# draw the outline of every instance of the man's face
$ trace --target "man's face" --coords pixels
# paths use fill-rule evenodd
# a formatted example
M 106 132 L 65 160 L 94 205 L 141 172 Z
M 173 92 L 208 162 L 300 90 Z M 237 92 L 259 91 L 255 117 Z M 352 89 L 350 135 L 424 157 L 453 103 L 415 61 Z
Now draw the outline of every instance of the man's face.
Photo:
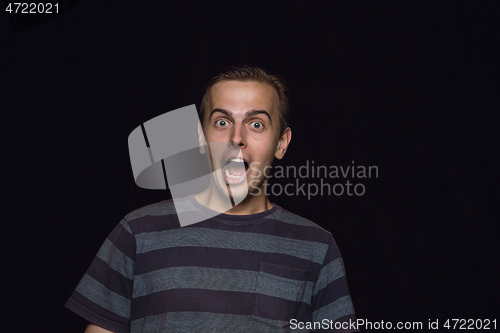
M 209 144 L 211 160 L 214 170 L 222 170 L 215 173 L 215 183 L 221 194 L 228 191 L 235 203 L 241 202 L 249 194 L 255 195 L 257 190 L 263 183 L 265 179 L 264 169 L 271 165 L 274 157 L 282 158 L 285 148 L 281 142 L 279 132 L 279 98 L 275 89 L 270 84 L 251 81 L 223 81 L 215 84 L 210 88 L 209 104 L 205 114 L 203 127 L 206 140 Z

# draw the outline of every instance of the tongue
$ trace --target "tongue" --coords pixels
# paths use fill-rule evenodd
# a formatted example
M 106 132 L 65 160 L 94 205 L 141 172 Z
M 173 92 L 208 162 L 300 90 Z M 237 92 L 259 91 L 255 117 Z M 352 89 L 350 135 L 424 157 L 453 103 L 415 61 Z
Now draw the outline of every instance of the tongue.
M 226 171 L 227 169 L 231 175 L 236 176 L 240 176 L 245 173 L 246 170 L 245 169 L 244 163 L 240 162 L 229 162 L 225 167 Z

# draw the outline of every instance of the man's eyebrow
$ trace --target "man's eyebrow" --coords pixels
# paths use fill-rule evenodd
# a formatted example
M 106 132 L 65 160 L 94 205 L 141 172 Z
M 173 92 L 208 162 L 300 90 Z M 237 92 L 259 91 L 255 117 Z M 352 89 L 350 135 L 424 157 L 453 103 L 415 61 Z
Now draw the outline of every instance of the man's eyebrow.
M 227 111 L 227 110 L 222 109 L 218 108 L 215 108 L 210 114 L 209 119 L 211 119 L 211 118 L 213 114 L 213 113 L 218 112 L 219 112 L 223 114 L 228 117 L 232 118 L 232 113 Z
M 245 118 L 246 118 L 257 115 L 258 114 L 266 114 L 269 119 L 269 121 L 272 121 L 270 116 L 268 112 L 264 110 L 250 110 L 245 113 Z M 209 119 L 212 117 L 213 113 L 218 112 L 222 113 L 223 114 L 228 117 L 232 118 L 232 112 L 230 112 L 224 109 L 216 108 L 214 108 L 209 117 Z
M 271 120 L 271 118 L 268 112 L 264 110 L 251 110 L 246 112 L 245 115 L 246 118 L 257 115 L 258 114 L 266 114 L 269 119 L 270 122 Z

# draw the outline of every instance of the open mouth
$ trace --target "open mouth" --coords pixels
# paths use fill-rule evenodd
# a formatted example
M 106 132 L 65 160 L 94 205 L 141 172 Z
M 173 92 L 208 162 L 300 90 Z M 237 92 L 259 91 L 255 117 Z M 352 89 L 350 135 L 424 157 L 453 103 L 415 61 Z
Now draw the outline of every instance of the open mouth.
M 247 162 L 242 158 L 232 158 L 227 161 L 224 167 L 224 176 L 227 183 L 232 184 L 236 184 L 244 180 L 248 172 L 249 167 Z

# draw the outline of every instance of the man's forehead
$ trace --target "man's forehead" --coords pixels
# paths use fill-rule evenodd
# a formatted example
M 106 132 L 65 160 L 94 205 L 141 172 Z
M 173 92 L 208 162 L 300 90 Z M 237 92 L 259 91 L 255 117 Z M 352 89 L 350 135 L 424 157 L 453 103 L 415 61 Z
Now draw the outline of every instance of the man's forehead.
M 279 98 L 276 90 L 271 84 L 263 82 L 253 81 L 224 80 L 214 84 L 210 90 L 209 97 L 211 109 L 218 108 L 225 109 L 232 112 L 246 112 L 251 109 L 265 109 L 271 115 L 278 112 L 279 106 Z

